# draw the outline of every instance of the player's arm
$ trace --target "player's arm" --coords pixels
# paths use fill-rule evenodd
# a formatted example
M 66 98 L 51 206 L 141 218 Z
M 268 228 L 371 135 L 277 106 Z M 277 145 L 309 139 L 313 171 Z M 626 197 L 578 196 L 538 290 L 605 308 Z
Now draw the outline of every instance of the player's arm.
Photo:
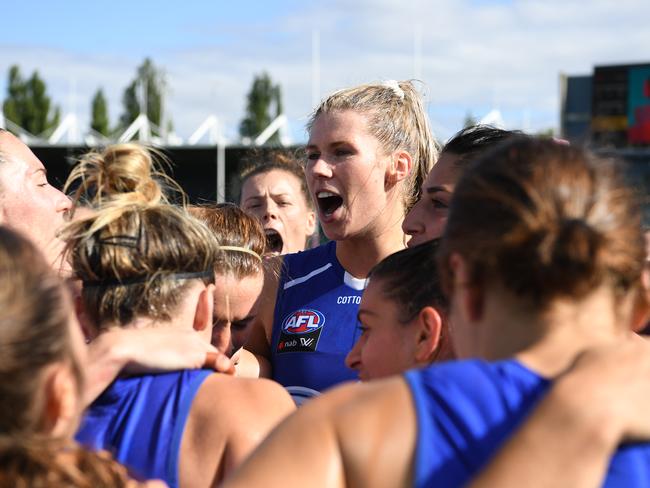
M 650 417 L 647 413 L 647 406 L 650 402 L 650 341 L 635 336 L 628 340 L 584 353 L 571 370 L 557 380 L 548 395 L 519 430 L 507 443 L 490 465 L 476 478 L 471 486 L 477 488 L 498 486 L 503 488 L 524 486 L 531 487 L 563 486 L 580 488 L 601 486 L 612 455 L 622 440 L 650 440 Z
M 366 384 L 346 384 L 308 402 L 276 428 L 262 444 L 226 482 L 226 487 L 273 487 L 284 488 L 298 486 L 325 487 L 331 488 L 349 486 L 398 487 L 412 485 L 412 460 L 415 448 L 416 430 L 415 414 L 408 388 L 401 377 Z
M 215 374 L 206 379 L 194 399 L 184 430 L 181 444 L 179 474 L 180 486 L 193 487 L 204 487 L 211 486 L 220 481 L 239 465 L 282 419 L 295 410 L 295 404 L 284 388 L 271 380 L 261 379 L 234 378 Z
M 234 374 L 233 362 L 191 330 L 163 329 L 130 329 L 114 328 L 97 336 L 88 346 L 87 354 L 88 360 L 85 369 L 84 403 L 89 406 L 106 387 L 111 384 L 120 373 L 133 374 L 209 367 L 224 373 Z M 212 359 L 210 363 L 206 362 L 208 358 Z M 206 353 L 211 353 L 210 358 Z

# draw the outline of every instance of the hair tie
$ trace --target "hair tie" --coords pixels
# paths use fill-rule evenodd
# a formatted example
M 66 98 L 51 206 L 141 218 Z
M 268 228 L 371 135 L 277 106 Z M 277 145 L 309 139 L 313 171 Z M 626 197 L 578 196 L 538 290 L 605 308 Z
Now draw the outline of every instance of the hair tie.
M 405 94 L 403 90 L 399 85 L 399 83 L 395 80 L 386 80 L 381 83 L 381 85 L 392 90 L 396 96 L 400 98 L 400 100 L 404 100 Z
M 247 253 L 253 256 L 259 260 L 262 263 L 262 259 L 260 255 L 254 251 L 250 249 L 244 247 L 236 246 L 219 246 L 220 250 L 231 251 L 242 252 Z
M 117 278 L 113 279 L 90 281 L 83 281 L 83 287 L 99 287 L 122 286 L 144 283 L 154 278 L 161 277 L 165 279 L 183 280 L 190 279 L 207 278 L 214 277 L 214 272 L 211 268 L 210 270 L 195 272 L 186 272 L 167 274 L 163 274 L 151 276 L 144 276 L 121 279 Z

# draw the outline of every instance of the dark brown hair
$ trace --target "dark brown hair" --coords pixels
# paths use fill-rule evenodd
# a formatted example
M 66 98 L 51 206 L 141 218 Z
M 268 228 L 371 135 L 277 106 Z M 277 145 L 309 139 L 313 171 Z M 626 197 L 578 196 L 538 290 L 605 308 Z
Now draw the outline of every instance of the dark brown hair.
M 369 279 L 381 281 L 382 291 L 385 297 L 396 302 L 400 311 L 400 316 L 399 320 L 403 323 L 407 323 L 417 316 L 421 309 L 427 306 L 433 306 L 445 312 L 447 307 L 447 302 L 441 288 L 437 270 L 436 255 L 439 245 L 439 239 L 435 239 L 413 247 L 401 250 L 388 256 L 373 267 L 369 274 Z
M 441 156 L 444 154 L 451 154 L 457 157 L 455 166 L 462 170 L 472 161 L 485 152 L 493 148 L 504 141 L 516 136 L 523 136 L 523 132 L 506 130 L 487 125 L 478 124 L 464 128 L 458 132 L 448 141 L 444 145 L 441 151 Z
M 585 150 L 556 143 L 551 140 L 519 136 L 483 155 L 465 172 L 457 186 L 450 205 L 450 211 L 440 255 L 441 271 L 448 289 L 451 278 L 449 259 L 451 253 L 457 252 L 468 261 L 472 282 L 477 283 L 498 280 L 509 290 L 518 296 L 527 299 L 536 309 L 542 309 L 556 298 L 581 299 L 601 285 L 611 286 L 620 297 L 636 286 L 640 276 L 644 253 L 640 222 L 640 210 L 633 192 L 624 183 L 620 166 L 616 161 L 598 157 Z
M 434 307 L 442 319 L 442 325 L 438 345 L 430 361 L 449 359 L 453 357 L 447 319 L 448 307 L 448 302 L 443 292 L 437 268 L 437 252 L 439 248 L 440 240 L 434 239 L 419 245 L 399 251 L 385 258 L 372 268 L 369 275 L 370 280 L 379 282 L 382 293 L 386 299 L 393 301 L 398 306 L 398 319 L 400 323 L 407 324 L 417 317 L 424 307 Z
M 0 226 L 0 434 L 27 435 L 41 431 L 45 404 L 43 389 L 44 375 L 47 367 L 59 362 L 69 362 L 77 379 L 79 395 L 83 386 L 80 366 L 73 355 L 69 324 L 72 312 L 67 291 L 33 244 L 10 229 Z

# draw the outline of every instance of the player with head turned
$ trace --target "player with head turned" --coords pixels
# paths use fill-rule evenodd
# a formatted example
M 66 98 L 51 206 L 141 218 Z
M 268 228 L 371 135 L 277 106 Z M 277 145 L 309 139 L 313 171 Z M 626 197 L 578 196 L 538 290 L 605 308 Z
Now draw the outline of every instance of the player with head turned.
M 91 480 L 110 479 L 114 486 L 160 486 L 160 483 L 136 483 L 124 467 L 115 462 L 107 452 L 99 454 L 86 451 L 72 441 L 72 436 L 78 426 L 83 406 L 85 347 L 68 292 L 45 258 L 31 242 L 6 226 L 0 226 L 0 348 L 2 355 L 0 364 L 0 486 L 89 486 Z
M 358 314 L 361 331 L 361 336 L 346 358 L 347 367 L 357 370 L 362 381 L 377 379 L 404 372 L 409 369 L 427 366 L 436 361 L 443 361 L 453 358 L 449 336 L 447 320 L 448 304 L 441 288 L 436 267 L 436 256 L 439 240 L 435 239 L 390 255 L 374 267 L 369 274 L 369 282 L 362 296 Z
M 190 208 L 190 213 L 206 224 L 217 238 L 221 252 L 215 264 L 215 284 L 214 323 L 212 333 L 212 344 L 225 354 L 231 356 L 243 353 L 242 346 L 246 343 L 250 330 L 250 324 L 255 319 L 259 306 L 259 301 L 264 281 L 264 269 L 268 262 L 264 260 L 266 239 L 260 223 L 253 217 L 236 205 L 229 203 L 224 204 L 196 206 Z
M 70 272 L 62 257 L 63 242 L 58 235 L 71 212 L 72 204 L 68 197 L 49 183 L 45 166 L 24 143 L 8 131 L 0 128 L 0 223 L 21 233 L 36 245 L 56 272 L 68 279 Z M 216 349 L 184 331 L 167 331 L 152 337 L 149 331 L 121 329 L 105 334 L 89 346 L 88 355 L 92 360 L 85 368 L 87 375 L 84 398 L 86 402 L 95 398 L 122 369 L 129 366 L 139 368 L 160 370 L 202 366 L 208 352 L 216 354 Z M 224 356 L 217 353 L 217 360 L 212 362 L 221 372 L 232 370 L 232 363 Z
M 440 156 L 422 184 L 420 195 L 418 200 L 408 213 L 402 225 L 405 234 L 411 236 L 408 242 L 408 246 L 414 246 L 429 240 L 441 237 L 447 219 L 449 203 L 457 183 L 462 174 L 472 161 L 485 152 L 507 139 L 520 133 L 516 131 L 505 130 L 486 125 L 468 126 L 455 134 L 442 148 Z
M 153 171 L 154 160 L 151 151 L 134 144 L 108 146 L 103 152 L 87 154 L 70 176 L 80 184 L 75 199 L 88 197 L 94 210 L 88 217 L 71 222 L 65 230 L 66 253 L 76 277 L 82 281 L 83 317 L 94 337 L 114 328 L 148 329 L 153 336 L 166 329 L 181 329 L 195 334 L 209 344 L 212 334 L 215 278 L 214 269 L 221 252 L 213 233 L 183 208 L 168 204 Z M 185 485 L 210 486 L 221 479 L 241 461 L 277 421 L 291 411 L 292 403 L 286 392 L 268 380 L 253 380 L 217 375 L 208 370 L 185 370 L 163 374 L 142 373 L 116 379 L 89 407 L 77 436 L 86 446 L 114 451 L 117 458 L 143 476 L 163 479 L 171 486 Z

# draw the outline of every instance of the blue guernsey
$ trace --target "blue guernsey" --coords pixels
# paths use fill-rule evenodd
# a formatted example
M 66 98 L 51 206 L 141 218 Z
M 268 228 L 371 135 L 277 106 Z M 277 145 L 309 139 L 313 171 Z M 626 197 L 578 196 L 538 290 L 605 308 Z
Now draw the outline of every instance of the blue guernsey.
M 336 243 L 332 241 L 314 249 L 285 256 L 283 268 L 279 283 L 275 309 L 272 340 L 272 354 L 273 378 L 286 387 L 301 387 L 320 391 L 344 381 L 358 379 L 357 373 L 346 367 L 344 361 L 359 335 L 357 324 L 357 312 L 366 280 L 354 278 L 343 269 L 336 256 Z
M 414 486 L 419 488 L 433 486 L 458 487 L 466 485 L 486 464 L 546 393 L 551 383 L 516 361 L 511 359 L 492 363 L 476 360 L 450 362 L 425 369 L 409 371 L 405 376 L 413 397 L 417 415 L 418 431 L 414 469 Z M 650 444 L 636 444 L 621 447 L 612 459 L 604 487 L 650 487 Z
M 193 399 L 203 382 L 213 372 L 206 370 L 188 370 L 179 372 L 118 379 L 88 408 L 76 437 L 79 442 L 95 450 L 104 449 L 112 452 L 117 460 L 129 468 L 135 475 L 144 479 L 163 479 L 171 488 L 178 486 L 179 453 L 183 432 Z

